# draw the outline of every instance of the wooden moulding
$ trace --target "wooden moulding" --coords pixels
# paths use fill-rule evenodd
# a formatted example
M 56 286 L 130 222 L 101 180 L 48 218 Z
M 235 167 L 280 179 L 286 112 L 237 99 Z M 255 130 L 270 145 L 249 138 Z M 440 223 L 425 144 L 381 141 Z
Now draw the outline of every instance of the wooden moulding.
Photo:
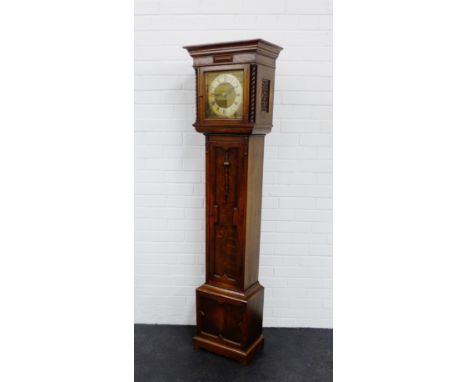
M 234 349 L 230 347 L 217 343 L 205 338 L 197 336 L 193 337 L 193 344 L 195 349 L 203 348 L 203 349 L 222 355 L 226 357 L 231 358 L 245 365 L 247 365 L 258 352 L 263 348 L 264 344 L 264 338 L 261 334 L 254 343 L 245 351 L 241 350 Z
M 262 39 L 254 39 L 250 40 L 225 42 L 209 44 L 185 46 L 184 47 L 192 57 L 194 67 L 214 65 L 230 63 L 259 63 L 274 68 L 276 59 L 282 49 L 281 47 Z

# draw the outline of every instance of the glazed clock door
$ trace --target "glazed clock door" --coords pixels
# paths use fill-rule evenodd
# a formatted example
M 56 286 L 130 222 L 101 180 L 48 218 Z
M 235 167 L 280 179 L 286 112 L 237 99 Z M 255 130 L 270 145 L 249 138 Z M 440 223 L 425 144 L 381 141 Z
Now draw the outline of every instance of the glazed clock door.
M 207 268 L 207 281 L 211 284 L 222 286 L 231 289 L 242 289 L 244 276 L 243 264 L 244 242 L 244 235 L 245 187 L 246 168 L 245 163 L 248 143 L 243 137 L 227 136 L 207 136 L 207 176 L 211 178 L 207 180 L 207 247 L 208 251 Z
M 207 96 L 205 115 L 207 119 L 242 119 L 243 105 L 243 70 L 237 70 L 235 71 L 217 71 L 205 73 L 206 92 Z
M 201 100 L 200 104 L 201 120 L 208 124 L 217 126 L 224 125 L 233 125 L 246 122 L 248 113 L 249 85 L 250 65 L 230 65 L 228 66 L 215 66 L 207 68 L 201 68 L 200 83 L 201 94 L 199 95 Z

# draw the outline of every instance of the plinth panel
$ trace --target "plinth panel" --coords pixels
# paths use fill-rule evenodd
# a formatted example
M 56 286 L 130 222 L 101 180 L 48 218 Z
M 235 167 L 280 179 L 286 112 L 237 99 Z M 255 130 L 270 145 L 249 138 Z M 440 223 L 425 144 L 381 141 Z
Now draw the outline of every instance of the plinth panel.
M 246 312 L 246 304 L 241 302 L 229 300 L 222 297 L 209 295 L 200 294 L 198 297 L 199 307 L 201 334 L 213 339 L 235 345 L 240 348 L 242 340 L 242 331 L 243 325 L 242 321 Z
M 263 298 L 264 290 L 262 286 L 257 283 L 244 293 L 237 293 L 220 288 L 210 286 L 205 284 L 198 288 L 196 292 L 197 316 L 197 334 L 194 338 L 194 345 L 216 353 L 231 357 L 243 362 L 248 362 L 253 354 L 263 346 L 262 325 Z

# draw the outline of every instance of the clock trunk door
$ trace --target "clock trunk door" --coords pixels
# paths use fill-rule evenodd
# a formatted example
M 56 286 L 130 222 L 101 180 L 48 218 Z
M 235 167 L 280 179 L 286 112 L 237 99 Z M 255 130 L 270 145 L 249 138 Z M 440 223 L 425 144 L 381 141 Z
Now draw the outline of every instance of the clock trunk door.
M 242 289 L 244 277 L 243 265 L 244 253 L 244 241 L 245 221 L 244 216 L 246 195 L 245 184 L 246 172 L 245 161 L 248 148 L 247 140 L 242 137 L 230 136 L 207 136 L 207 157 L 206 161 L 207 171 L 207 244 L 208 257 L 207 262 L 207 281 L 212 284 L 234 289 Z

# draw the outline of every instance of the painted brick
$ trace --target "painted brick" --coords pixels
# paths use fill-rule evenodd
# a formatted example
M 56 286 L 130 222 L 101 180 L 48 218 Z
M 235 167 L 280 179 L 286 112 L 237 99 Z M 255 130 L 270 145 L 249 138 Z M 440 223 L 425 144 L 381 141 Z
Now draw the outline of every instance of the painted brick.
M 288 1 L 286 5 L 286 13 L 312 14 L 331 14 L 332 10 L 332 2 L 327 0 L 302 1 L 292 0 L 294 1 Z
M 178 105 L 183 104 L 193 104 L 195 101 L 194 95 L 192 91 L 157 90 L 153 90 L 149 91 L 136 91 L 134 96 L 135 104 L 174 104 Z
M 144 231 L 156 231 L 163 230 L 167 228 L 167 222 L 166 220 L 144 219 L 135 219 L 134 225 L 135 229 L 135 232 Z
M 154 133 L 146 132 L 140 133 L 140 132 L 135 134 L 135 145 L 158 145 L 169 144 L 173 145 L 182 143 L 182 135 L 179 133 Z M 155 151 L 159 151 L 156 148 Z
M 139 91 L 146 90 L 173 90 L 182 89 L 183 79 L 177 76 L 135 76 L 134 82 L 135 90 Z M 157 117 L 162 119 L 162 116 Z M 164 108 L 168 108 L 165 105 Z
M 296 104 L 315 105 L 332 105 L 332 92 L 311 92 L 285 91 L 281 93 L 281 102 L 285 104 L 292 103 Z M 329 65 L 329 62 L 323 64 Z

